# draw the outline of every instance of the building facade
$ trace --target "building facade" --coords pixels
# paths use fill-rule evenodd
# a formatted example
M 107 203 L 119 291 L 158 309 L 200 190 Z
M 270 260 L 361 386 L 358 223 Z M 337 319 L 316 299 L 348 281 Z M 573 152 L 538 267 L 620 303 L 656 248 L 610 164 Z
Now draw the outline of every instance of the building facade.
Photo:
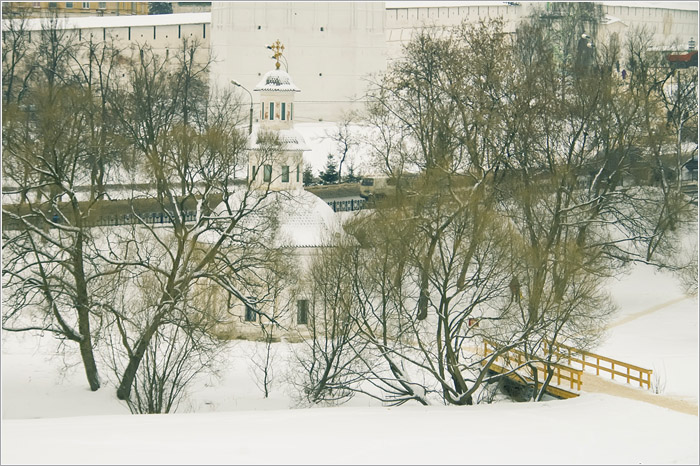
M 11 12 L 22 14 L 28 17 L 44 17 L 56 14 L 60 16 L 109 16 L 132 15 L 148 15 L 149 11 L 148 6 L 148 2 L 2 2 L 3 14 L 7 14 Z

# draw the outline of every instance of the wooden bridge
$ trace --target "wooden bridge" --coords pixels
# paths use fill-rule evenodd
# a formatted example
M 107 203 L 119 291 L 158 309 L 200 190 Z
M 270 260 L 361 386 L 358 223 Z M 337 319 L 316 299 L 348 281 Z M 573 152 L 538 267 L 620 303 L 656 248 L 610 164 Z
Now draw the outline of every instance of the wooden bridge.
M 536 369 L 539 375 L 536 389 L 540 389 L 547 373 L 547 365 L 553 373 L 552 380 L 546 390 L 549 394 L 558 398 L 570 398 L 579 396 L 582 389 L 584 372 L 591 373 L 594 368 L 596 376 L 609 375 L 614 380 L 616 375 L 620 378 L 626 380 L 627 384 L 639 383 L 639 387 L 651 389 L 651 370 L 586 351 L 581 350 L 562 344 L 557 343 L 545 345 L 545 354 L 550 355 L 556 362 L 547 364 L 543 355 L 529 355 L 517 349 L 511 349 L 496 358 L 490 368 L 495 372 L 501 373 L 517 383 L 531 386 L 535 384 L 532 369 Z M 499 346 L 492 342 L 484 340 L 483 356 L 487 356 L 494 353 Z

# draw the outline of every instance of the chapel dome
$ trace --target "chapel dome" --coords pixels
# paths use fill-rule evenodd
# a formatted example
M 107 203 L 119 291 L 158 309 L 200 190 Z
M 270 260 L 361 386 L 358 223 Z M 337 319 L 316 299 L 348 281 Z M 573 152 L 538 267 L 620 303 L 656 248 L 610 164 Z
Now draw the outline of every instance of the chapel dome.
M 280 197 L 281 207 L 279 214 L 279 228 L 278 247 L 318 247 L 332 245 L 336 240 L 337 235 L 342 231 L 332 208 L 325 202 L 317 196 L 305 190 L 298 190 L 285 193 L 276 193 L 275 195 Z
M 252 193 L 242 190 L 237 190 L 230 204 L 236 206 L 244 202 L 252 209 L 239 223 L 244 231 L 256 231 L 254 242 L 262 242 L 276 248 L 308 248 L 330 246 L 336 243 L 342 231 L 339 221 L 331 207 L 317 196 L 307 191 L 300 189 L 286 192 Z M 199 239 L 204 242 L 213 243 L 219 240 L 221 233 L 209 231 Z M 224 218 L 228 216 L 225 204 L 221 203 L 214 210 L 214 215 Z
M 301 90 L 294 85 L 290 76 L 287 72 L 280 70 L 271 70 L 265 74 L 261 80 L 254 89 L 254 91 L 267 91 L 290 92 L 300 92 Z

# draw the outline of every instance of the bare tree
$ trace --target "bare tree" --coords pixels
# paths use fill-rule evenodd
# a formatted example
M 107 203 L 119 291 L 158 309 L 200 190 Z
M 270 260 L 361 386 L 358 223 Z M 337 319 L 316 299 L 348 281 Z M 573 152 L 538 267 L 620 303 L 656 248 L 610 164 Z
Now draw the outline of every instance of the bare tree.
M 133 391 L 126 401 L 132 413 L 166 413 L 176 410 L 187 391 L 188 383 L 201 374 L 213 371 L 218 363 L 218 356 L 223 346 L 215 331 L 221 317 L 220 303 L 213 299 L 210 287 L 191 287 L 157 327 L 148 344 L 133 382 Z M 135 344 L 130 337 L 148 325 L 158 307 L 158 296 L 163 290 L 157 274 L 147 273 L 133 274 L 125 268 L 118 278 L 118 292 L 109 307 L 107 343 L 104 347 L 104 359 L 119 381 L 122 376 L 126 365 L 132 359 Z M 145 234 L 139 240 L 148 240 Z M 110 252 L 117 252 L 112 246 Z
M 130 324 L 119 327 L 120 337 L 113 340 L 121 342 L 127 359 L 121 367 L 117 397 L 130 401 L 132 385 L 149 369 L 141 366 L 163 328 L 179 324 L 185 316 L 208 313 L 206 309 L 195 308 L 187 298 L 196 288 L 218 289 L 228 297 L 227 302 L 242 302 L 275 321 L 261 308 L 266 299 L 259 280 L 261 275 L 276 257 L 270 253 L 268 240 L 275 230 L 274 205 L 266 201 L 270 184 L 253 188 L 252 180 L 237 182 L 236 178 L 245 173 L 248 161 L 245 134 L 238 128 L 240 104 L 228 95 L 211 95 L 202 83 L 210 61 L 198 59 L 198 45 L 184 41 L 180 58 L 176 61 L 158 56 L 145 47 L 136 50 L 127 87 L 113 96 L 125 137 L 142 157 L 154 189 L 140 195 L 152 201 L 168 225 L 166 230 L 154 224 L 133 206 L 132 214 L 137 221 L 120 237 L 113 237 L 121 252 L 113 262 L 127 267 L 131 276 L 150 275 L 158 290 L 148 308 L 140 311 L 127 307 L 113 311 L 119 320 Z M 270 157 L 275 153 L 272 140 L 261 153 Z M 166 340 L 172 344 L 187 341 L 174 339 Z
M 27 28 L 27 18 L 24 11 L 3 13 L 2 63 L 3 101 L 3 114 L 13 104 L 18 104 L 26 93 L 35 67 L 32 58 L 34 54 L 29 42 L 30 34 Z
M 80 201 L 79 186 L 89 183 L 90 122 L 88 109 L 94 96 L 93 91 L 73 70 L 71 59 L 80 49 L 68 32 L 58 27 L 55 17 L 44 24 L 36 50 L 36 72 L 26 84 L 26 94 L 11 116 L 3 120 L 3 176 L 15 182 L 20 203 L 13 205 L 3 204 L 3 215 L 6 220 L 3 230 L 3 250 L 5 259 L 3 269 L 6 303 L 3 314 L 3 329 L 12 331 L 43 330 L 77 343 L 91 390 L 98 390 L 100 383 L 94 353 L 94 340 L 101 315 L 103 301 L 110 293 L 97 285 L 101 277 L 115 273 L 115 269 L 102 262 L 93 252 L 95 239 L 86 220 L 93 204 Z M 26 312 L 33 312 L 38 321 L 27 320 Z
M 386 208 L 405 209 L 407 222 L 397 234 L 410 245 L 412 236 L 419 238 L 396 267 L 408 270 L 414 285 L 405 290 L 417 305 L 415 322 L 448 336 L 451 328 L 440 324 L 463 321 L 449 311 L 452 300 L 469 310 L 448 285 L 452 261 L 476 269 L 486 291 L 511 289 L 510 305 L 500 302 L 498 293 L 494 293 L 500 332 L 488 334 L 505 348 L 517 344 L 530 359 L 526 364 L 533 370 L 535 361 L 545 363 L 548 376 L 542 390 L 532 396 L 540 400 L 549 382 L 554 355 L 544 345 L 562 340 L 585 347 L 595 344 L 612 309 L 601 290 L 603 280 L 611 275 L 614 266 L 634 261 L 651 262 L 659 245 L 666 245 L 678 211 L 678 190 L 656 189 L 632 170 L 641 157 L 656 166 L 667 137 L 660 125 L 661 99 L 651 89 L 653 80 L 640 77 L 628 87 L 611 73 L 619 53 L 618 43 L 580 45 L 582 30 L 594 36 L 597 13 L 581 5 L 574 22 L 558 22 L 556 28 L 544 27 L 548 17 L 539 14 L 522 26 L 512 42 L 498 22 L 420 33 L 405 49 L 405 59 L 397 60 L 371 92 L 370 120 L 378 126 L 374 147 L 379 163 L 391 176 L 406 178 L 406 170 L 417 169 L 413 182 L 397 183 L 397 196 Z M 481 224 L 488 218 L 501 218 L 508 226 L 512 262 L 498 266 L 497 256 L 460 256 L 456 247 L 460 225 Z M 460 362 L 445 340 L 425 360 L 434 362 L 438 381 L 453 379 L 454 387 L 443 386 L 443 398 L 450 403 L 470 402 L 470 392 L 460 380 Z M 472 233 L 461 244 L 472 244 L 474 252 L 489 248 L 489 238 Z M 479 285 L 472 283 L 465 293 L 479 303 Z M 493 276 L 485 273 L 484 265 L 493 266 Z
M 288 330 L 282 323 L 288 321 L 291 314 L 295 296 L 289 292 L 289 286 L 292 281 L 292 276 L 296 271 L 291 262 L 280 254 L 277 261 L 270 264 L 274 267 L 265 272 L 261 279 L 266 288 L 265 296 L 269 296 L 268 315 L 262 314 L 257 321 L 260 330 L 262 349 L 257 344 L 251 358 L 251 370 L 255 383 L 262 392 L 265 398 L 269 397 L 276 379 L 275 363 L 277 359 L 277 343 L 280 342 L 283 330 Z
M 335 152 L 339 161 L 337 174 L 338 184 L 343 182 L 342 172 L 343 166 L 357 146 L 359 142 L 359 137 L 353 131 L 352 127 L 357 117 L 351 112 L 344 115 L 340 120 L 337 127 L 332 131 L 327 132 L 327 136 L 332 140 L 335 146 Z
M 301 342 L 294 352 L 295 369 L 290 381 L 297 391 L 298 403 L 318 403 L 333 404 L 345 402 L 354 395 L 353 387 L 359 379 L 356 369 L 360 362 L 357 357 L 358 347 L 352 344 L 358 339 L 351 315 L 355 298 L 350 288 L 343 285 L 349 283 L 350 278 L 346 265 L 351 249 L 339 245 L 333 248 L 326 249 L 323 254 L 315 258 L 310 268 L 307 286 L 303 287 L 307 293 L 309 306 L 307 321 L 309 336 L 301 335 Z

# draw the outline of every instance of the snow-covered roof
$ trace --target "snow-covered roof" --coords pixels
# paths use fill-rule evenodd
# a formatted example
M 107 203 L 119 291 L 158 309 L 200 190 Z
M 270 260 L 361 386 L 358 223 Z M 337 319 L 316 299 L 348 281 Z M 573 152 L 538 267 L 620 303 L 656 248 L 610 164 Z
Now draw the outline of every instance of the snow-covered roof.
M 336 243 L 343 231 L 339 219 L 329 205 L 317 196 L 305 190 L 299 190 L 273 192 L 265 194 L 262 191 L 252 196 L 266 196 L 259 202 L 249 199 L 249 204 L 257 206 L 254 212 L 244 218 L 241 223 L 242 229 L 256 230 L 256 240 L 264 242 L 269 246 L 277 248 L 308 248 L 329 246 Z M 200 241 L 213 243 L 219 239 L 219 233 L 212 231 L 205 233 L 200 237 Z M 223 216 L 227 215 L 225 207 L 223 203 L 214 209 L 214 215 Z M 269 228 L 273 224 L 267 219 L 271 214 L 275 217 L 276 228 Z M 243 196 L 243 192 L 239 192 L 238 196 Z
M 282 145 L 281 150 L 286 151 L 308 151 L 310 149 L 303 135 L 294 129 L 283 129 L 276 132 Z M 252 150 L 259 149 L 259 142 L 260 126 L 255 126 L 249 138 L 248 148 Z
M 60 18 L 58 21 L 58 26 L 63 29 L 87 29 L 106 28 L 125 27 L 156 26 L 211 23 L 211 12 L 200 12 L 198 13 L 185 13 L 154 15 L 135 15 L 113 16 L 81 16 Z M 34 18 L 26 20 L 25 28 L 28 30 L 41 30 L 46 18 Z M 3 29 L 7 28 L 6 24 L 10 20 L 3 20 Z
M 265 91 L 288 92 L 300 92 L 301 90 L 294 85 L 289 74 L 281 70 L 273 70 L 266 73 L 254 89 L 254 91 Z
M 292 247 L 296 248 L 328 246 L 334 244 L 336 235 L 342 231 L 332 208 L 325 202 L 317 196 L 304 190 L 275 193 L 272 197 L 277 197 L 281 206 L 279 216 L 279 236 L 276 242 L 276 247 Z
M 628 26 L 628 24 L 620 19 L 620 18 L 610 15 L 606 14 L 603 18 L 602 23 L 605 25 L 611 25 L 616 23 L 620 23 L 621 25 Z

